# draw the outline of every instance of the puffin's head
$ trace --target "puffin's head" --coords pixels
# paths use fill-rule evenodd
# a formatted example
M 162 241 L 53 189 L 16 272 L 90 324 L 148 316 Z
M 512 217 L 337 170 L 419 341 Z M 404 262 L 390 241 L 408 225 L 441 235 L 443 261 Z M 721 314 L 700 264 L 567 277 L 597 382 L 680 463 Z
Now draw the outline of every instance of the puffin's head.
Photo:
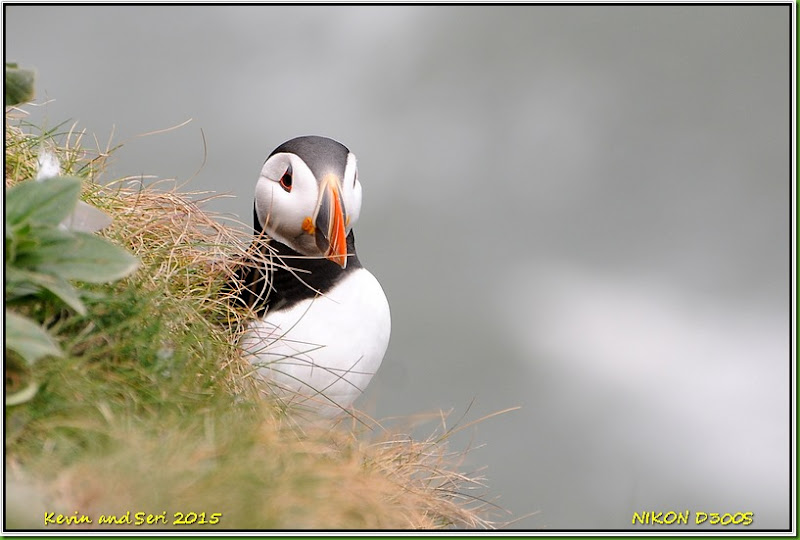
M 331 139 L 318 136 L 301 136 L 283 143 L 272 152 L 262 167 L 255 191 L 255 229 L 257 233 L 263 231 L 273 238 L 303 255 L 327 258 L 345 268 L 347 261 L 347 237 L 359 216 L 361 205 L 361 186 L 358 179 L 356 158 L 344 145 Z

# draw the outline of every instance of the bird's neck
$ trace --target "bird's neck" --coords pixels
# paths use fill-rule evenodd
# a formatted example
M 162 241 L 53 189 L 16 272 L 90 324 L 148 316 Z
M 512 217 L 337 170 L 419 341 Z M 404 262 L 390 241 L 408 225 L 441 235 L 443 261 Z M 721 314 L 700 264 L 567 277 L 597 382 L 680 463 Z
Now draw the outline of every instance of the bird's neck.
M 278 257 L 265 269 L 269 292 L 265 295 L 250 296 L 259 315 L 268 309 L 284 309 L 306 299 L 311 299 L 329 290 L 348 273 L 360 268 L 361 264 L 356 254 L 353 231 L 347 236 L 347 264 L 344 269 L 336 263 L 324 258 L 313 258 L 304 256 L 282 243 L 272 239 L 270 246 Z M 263 271 L 258 273 L 264 275 Z

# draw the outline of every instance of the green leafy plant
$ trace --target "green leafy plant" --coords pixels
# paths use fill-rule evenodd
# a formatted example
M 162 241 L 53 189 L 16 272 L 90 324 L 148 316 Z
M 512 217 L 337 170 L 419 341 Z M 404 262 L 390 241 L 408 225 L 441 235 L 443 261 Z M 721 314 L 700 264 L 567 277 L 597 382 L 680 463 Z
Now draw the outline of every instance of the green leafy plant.
M 5 106 L 11 106 L 30 101 L 34 95 L 34 72 L 31 70 L 19 68 L 18 64 L 6 62 L 5 65 Z
M 92 283 L 105 283 L 117 280 L 133 272 L 139 264 L 137 259 L 122 248 L 98 236 L 88 233 L 70 230 L 60 225 L 74 210 L 79 201 L 81 179 L 73 177 L 55 177 L 37 181 L 29 180 L 7 189 L 5 223 L 6 299 L 10 306 L 28 297 L 57 298 L 76 312 L 84 316 L 87 311 L 78 291 L 68 280 L 76 280 Z M 12 350 L 31 366 L 43 356 L 63 356 L 62 352 L 56 341 L 41 325 L 29 318 L 5 308 L 6 348 Z M 8 397 L 6 404 L 16 404 L 30 399 L 35 393 L 35 382 L 25 389 Z

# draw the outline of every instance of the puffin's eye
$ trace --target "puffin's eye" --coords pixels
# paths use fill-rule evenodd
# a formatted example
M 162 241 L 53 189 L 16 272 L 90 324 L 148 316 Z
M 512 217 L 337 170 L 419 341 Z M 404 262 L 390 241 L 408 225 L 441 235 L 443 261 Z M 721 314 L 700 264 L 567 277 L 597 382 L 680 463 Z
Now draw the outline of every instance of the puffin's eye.
M 358 171 L 356 170 L 354 174 L 353 188 L 354 186 L 355 188 L 356 183 L 358 179 Z
M 291 192 L 292 186 L 292 168 L 290 163 L 287 169 L 282 176 L 279 183 L 283 189 L 287 192 Z

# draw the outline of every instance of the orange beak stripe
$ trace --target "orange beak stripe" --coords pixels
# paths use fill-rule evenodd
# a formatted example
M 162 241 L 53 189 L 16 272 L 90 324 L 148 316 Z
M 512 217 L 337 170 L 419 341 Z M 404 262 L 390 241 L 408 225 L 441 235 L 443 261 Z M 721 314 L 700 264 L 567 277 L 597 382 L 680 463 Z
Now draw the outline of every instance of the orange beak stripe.
M 328 188 L 330 192 L 333 209 L 332 207 L 330 214 L 329 232 L 328 236 L 330 243 L 326 257 L 330 260 L 337 263 L 343 268 L 346 266 L 347 258 L 347 247 L 344 217 L 338 187 L 333 183 L 329 183 Z

